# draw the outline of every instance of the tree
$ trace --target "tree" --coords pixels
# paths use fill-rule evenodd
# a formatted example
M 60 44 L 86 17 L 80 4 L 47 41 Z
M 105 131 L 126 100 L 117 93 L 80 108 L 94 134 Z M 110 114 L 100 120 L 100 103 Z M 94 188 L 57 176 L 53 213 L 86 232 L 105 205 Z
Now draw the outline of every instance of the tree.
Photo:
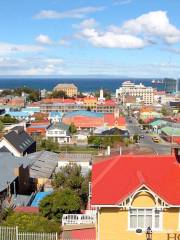
M 31 101 L 38 101 L 39 99 L 39 91 L 35 89 L 33 89 L 25 86 L 23 87 L 22 87 L 14 89 L 13 94 L 16 96 L 22 96 L 22 93 L 26 93 L 28 96 L 28 100 Z
M 53 180 L 52 182 L 55 189 L 63 189 L 68 188 L 72 190 L 77 193 L 81 200 L 81 204 L 82 208 L 85 208 L 88 200 L 89 188 L 90 175 L 88 172 L 87 176 L 83 176 L 81 173 L 81 167 L 76 164 L 72 164 L 74 165 L 68 165 L 64 167 L 62 167 L 60 171 L 53 176 Z
M 3 123 L 18 123 L 18 120 L 15 118 L 10 116 L 9 114 L 6 114 L 2 117 L 0 117 L 0 121 Z
M 136 133 L 133 137 L 133 140 L 137 143 L 139 139 L 139 137 Z
M 104 98 L 107 100 L 110 100 L 111 98 L 111 94 L 110 90 L 107 89 L 103 91 Z M 96 93 L 95 91 L 95 96 L 98 97 L 100 97 L 100 93 L 98 90 Z
M 163 116 L 167 116 L 171 114 L 170 108 L 169 110 L 167 107 L 163 106 L 161 110 L 161 114 L 162 112 Z
M 91 111 L 91 109 L 88 105 L 87 110 L 87 111 Z
M 59 152 L 59 144 L 55 142 L 51 141 L 53 140 L 47 139 L 49 140 L 42 140 L 40 144 L 40 148 L 46 150 L 46 151 Z
M 61 221 L 63 214 L 73 214 L 79 213 L 81 208 L 80 205 L 80 200 L 79 196 L 75 192 L 70 189 L 66 188 L 67 189 L 61 189 L 44 198 L 40 203 L 40 211 L 44 217 L 46 217 L 49 219 L 53 219 L 57 221 Z
M 57 222 L 53 220 L 49 220 L 39 214 L 35 214 L 15 213 L 15 212 L 7 216 L 6 220 L 3 223 L 3 225 L 8 226 L 18 226 L 20 231 L 33 232 L 60 232 L 60 228 L 58 223 Z
M 50 95 L 50 97 L 55 98 L 67 98 L 67 94 L 63 91 L 53 91 Z
M 2 132 L 4 128 L 4 125 L 2 121 L 0 119 L 0 132 Z
M 69 125 L 69 130 L 71 134 L 73 134 L 77 132 L 77 128 L 76 127 L 72 122 L 70 126 Z

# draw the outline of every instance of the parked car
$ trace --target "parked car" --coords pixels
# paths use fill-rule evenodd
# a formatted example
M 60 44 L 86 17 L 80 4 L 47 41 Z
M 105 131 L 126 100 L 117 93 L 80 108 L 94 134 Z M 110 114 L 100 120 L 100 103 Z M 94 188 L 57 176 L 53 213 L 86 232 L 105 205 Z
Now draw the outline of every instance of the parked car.
M 152 140 L 157 143 L 159 143 L 159 141 L 160 141 L 158 137 L 152 137 Z

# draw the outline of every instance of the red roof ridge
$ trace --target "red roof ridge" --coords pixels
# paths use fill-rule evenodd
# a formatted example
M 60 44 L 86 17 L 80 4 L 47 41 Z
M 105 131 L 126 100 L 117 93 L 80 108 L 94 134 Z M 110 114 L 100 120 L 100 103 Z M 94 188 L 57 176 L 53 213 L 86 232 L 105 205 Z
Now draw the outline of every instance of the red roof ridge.
M 144 184 L 146 182 L 143 175 L 141 171 L 138 170 L 137 172 L 137 176 L 140 182 Z
M 95 187 L 96 185 L 106 174 L 119 160 L 119 156 L 112 158 L 111 160 L 112 160 L 110 164 L 106 168 L 93 182 L 92 186 Z M 104 162 L 107 160 L 110 160 L 110 159 L 106 159 Z M 100 163 L 102 163 L 101 161 Z

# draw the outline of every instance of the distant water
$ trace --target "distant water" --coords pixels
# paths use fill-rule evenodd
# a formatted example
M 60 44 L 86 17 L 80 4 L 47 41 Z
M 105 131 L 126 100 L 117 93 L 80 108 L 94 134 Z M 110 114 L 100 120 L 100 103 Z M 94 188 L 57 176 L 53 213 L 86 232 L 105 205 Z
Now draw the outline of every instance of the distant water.
M 152 86 L 152 82 L 151 84 L 152 79 L 131 79 L 121 78 L 117 79 L 109 78 L 79 78 L 58 78 L 22 78 L 0 78 L 0 89 L 9 89 L 26 86 L 29 87 L 36 89 L 42 89 L 51 90 L 59 83 L 74 83 L 78 88 L 81 92 L 89 92 L 99 90 L 100 88 L 112 90 L 110 91 L 115 92 L 115 90 L 121 86 L 122 82 L 129 80 L 137 84 L 142 83 L 146 86 Z M 158 90 L 162 90 L 161 86 L 157 86 Z

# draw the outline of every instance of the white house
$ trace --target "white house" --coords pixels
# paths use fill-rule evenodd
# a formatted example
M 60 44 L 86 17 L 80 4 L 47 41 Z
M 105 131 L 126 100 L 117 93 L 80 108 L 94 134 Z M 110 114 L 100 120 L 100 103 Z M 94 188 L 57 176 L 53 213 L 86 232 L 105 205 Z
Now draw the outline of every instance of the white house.
M 61 122 L 63 114 L 62 112 L 50 112 L 49 115 L 48 119 L 53 123 L 56 123 Z
M 57 124 L 53 124 L 52 126 L 47 129 L 46 136 L 47 139 L 51 139 L 55 142 L 60 143 L 69 143 L 71 139 L 71 137 L 69 131 L 69 126 L 68 126 L 63 123 L 55 123 Z
M 0 142 L 0 151 L 3 152 L 11 152 L 14 156 L 19 157 L 32 153 L 36 151 L 36 142 L 25 132 L 23 127 L 21 126 L 16 126 L 8 133 L 4 135 Z
M 59 156 L 58 167 L 56 168 L 56 172 L 58 172 L 61 168 L 66 166 L 67 165 L 71 164 L 76 164 L 80 166 L 81 166 L 81 171 L 83 175 L 86 175 L 92 168 L 92 156 L 91 154 L 83 153 L 61 153 Z

